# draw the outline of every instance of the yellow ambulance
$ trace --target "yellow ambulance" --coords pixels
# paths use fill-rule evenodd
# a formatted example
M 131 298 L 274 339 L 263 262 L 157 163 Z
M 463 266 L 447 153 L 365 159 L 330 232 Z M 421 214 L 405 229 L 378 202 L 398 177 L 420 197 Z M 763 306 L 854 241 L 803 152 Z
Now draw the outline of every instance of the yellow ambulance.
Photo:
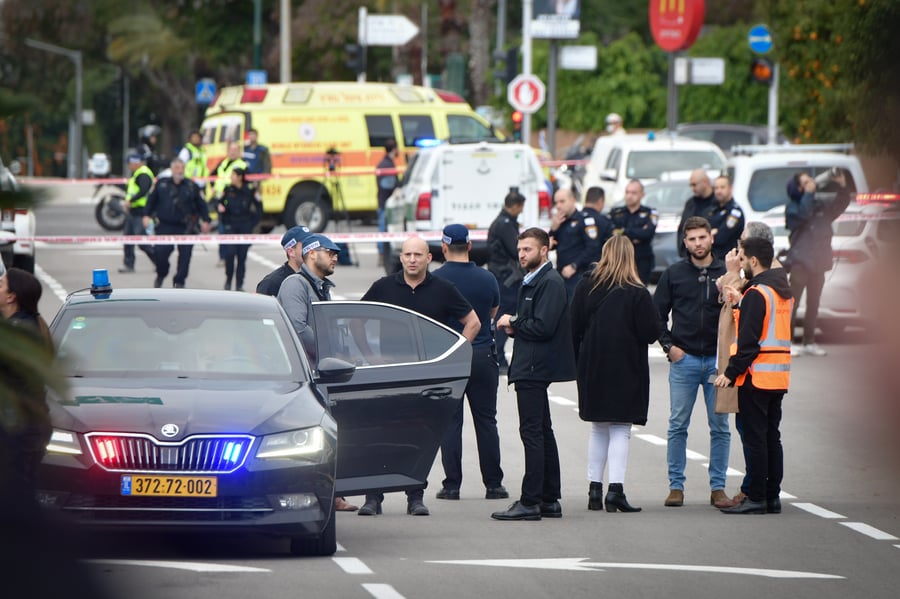
M 290 227 L 300 224 L 321 232 L 332 218 L 374 218 L 377 210 L 375 167 L 384 155 L 384 143 L 392 136 L 397 142 L 400 155 L 396 165 L 402 170 L 420 142 L 431 140 L 472 141 L 497 141 L 503 138 L 457 94 L 432 88 L 385 83 L 301 82 L 258 86 L 223 87 L 206 111 L 201 130 L 211 172 L 225 155 L 228 142 L 237 141 L 242 144 L 248 129 L 257 129 L 260 144 L 270 149 L 273 176 L 260 184 L 264 213 L 261 229 L 266 233 L 279 224 Z

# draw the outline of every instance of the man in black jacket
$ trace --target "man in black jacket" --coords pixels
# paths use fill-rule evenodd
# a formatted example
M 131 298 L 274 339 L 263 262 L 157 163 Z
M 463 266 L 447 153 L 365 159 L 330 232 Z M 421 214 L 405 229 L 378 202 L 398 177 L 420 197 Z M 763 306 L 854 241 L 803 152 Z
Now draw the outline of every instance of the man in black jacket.
M 699 386 L 703 391 L 710 432 L 710 449 L 709 472 L 711 493 L 710 502 L 718 507 L 731 504 L 724 490 L 730 450 L 730 431 L 727 414 L 715 414 L 715 390 L 710 377 L 717 373 L 716 355 L 720 307 L 715 280 L 726 273 L 725 263 L 711 254 L 712 243 L 709 222 L 701 217 L 689 217 L 684 224 L 684 243 L 690 257 L 673 264 L 661 275 L 654 296 L 654 302 L 659 313 L 660 342 L 669 359 L 670 413 L 667 450 L 670 493 L 664 503 L 668 506 L 683 506 L 688 429 Z M 670 312 L 672 316 L 672 329 L 668 327 Z
M 499 314 L 511 313 L 515 311 L 517 296 L 523 277 L 523 273 L 518 258 L 517 243 L 519 232 L 518 216 L 523 212 L 525 197 L 515 189 L 510 191 L 504 200 L 504 208 L 490 226 L 488 231 L 487 244 L 489 253 L 487 267 L 497 280 L 500 292 Z M 505 351 L 507 336 L 504 330 L 498 328 L 495 335 L 500 373 L 505 375 L 509 369 Z
M 578 209 L 573 191 L 567 188 L 556 190 L 554 197 L 554 211 L 549 234 L 555 246 L 557 259 L 557 269 L 564 279 L 569 300 L 571 300 L 578 282 L 589 269 L 591 264 L 599 260 L 602 249 L 597 231 L 596 222 L 592 216 Z
M 718 207 L 707 172 L 703 168 L 698 168 L 691 173 L 689 182 L 693 195 L 686 201 L 678 227 L 676 238 L 677 251 L 680 257 L 685 257 L 688 253 L 683 243 L 684 235 L 684 226 L 688 218 L 695 216 L 703 217 L 709 221 Z
M 256 288 L 256 293 L 273 296 L 277 296 L 279 290 L 282 283 L 287 277 L 300 271 L 303 260 L 301 251 L 305 240 L 312 234 L 306 226 L 296 226 L 287 230 L 281 240 L 281 245 L 286 254 L 286 261 L 283 265 L 266 275 L 258 284 Z
M 539 520 L 543 517 L 560 518 L 562 511 L 558 500 L 561 496 L 560 469 L 557 445 L 553 431 L 547 391 L 551 382 L 574 380 L 576 373 L 569 310 L 565 284 L 561 275 L 553 269 L 548 259 L 549 237 L 542 228 L 528 228 L 519 236 L 517 245 L 520 264 L 526 273 L 518 298 L 516 315 L 504 314 L 497 320 L 497 326 L 506 328 L 508 334 L 515 337 L 513 356 L 509 371 L 509 382 L 515 383 L 519 416 L 519 429 L 525 452 L 525 469 L 520 500 L 515 502 L 506 510 L 493 513 L 492 518 L 500 520 Z

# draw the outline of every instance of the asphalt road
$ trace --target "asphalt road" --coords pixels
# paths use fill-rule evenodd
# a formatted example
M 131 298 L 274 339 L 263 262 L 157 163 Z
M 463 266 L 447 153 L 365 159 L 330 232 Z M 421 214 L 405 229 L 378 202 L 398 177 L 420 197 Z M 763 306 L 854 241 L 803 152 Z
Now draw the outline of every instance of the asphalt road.
M 725 516 L 710 506 L 706 467 L 709 444 L 704 412 L 698 406 L 690 429 L 685 506 L 677 509 L 662 506 L 667 490 L 665 443 L 668 413 L 667 363 L 658 347 L 651 348 L 651 404 L 648 426 L 633 428 L 626 489 L 630 503 L 644 507 L 640 514 L 614 514 L 587 511 L 586 451 L 589 426 L 578 419 L 574 382 L 551 386 L 553 420 L 561 453 L 564 518 L 537 522 L 497 522 L 488 516 L 508 502 L 484 500 L 470 418 L 465 429 L 464 480 L 460 502 L 434 499 L 442 477 L 439 460 L 433 468 L 425 499 L 433 514 L 427 518 L 406 516 L 403 495 L 388 495 L 383 516 L 364 518 L 351 513 L 338 513 L 338 553 L 332 558 L 299 559 L 288 556 L 286 542 L 254 538 L 174 539 L 143 535 L 114 536 L 89 554 L 88 568 L 117 596 L 217 599 L 257 596 L 358 597 L 604 597 L 608 596 L 721 598 L 778 597 L 822 599 L 856 597 L 896 597 L 900 576 L 900 450 L 894 422 L 881 417 L 881 401 L 895 401 L 895 393 L 880 393 L 867 387 L 873 355 L 880 348 L 863 336 L 825 343 L 827 358 L 796 358 L 782 428 L 785 450 L 784 511 L 781 515 Z M 37 249 L 38 274 L 45 284 L 44 315 L 51 318 L 68 292 L 90 285 L 91 268 L 109 268 L 113 286 L 150 286 L 154 275 L 146 257 L 138 253 L 138 273 L 119 276 L 120 248 L 57 246 L 41 243 Z M 88 192 L 72 191 L 38 210 L 38 235 L 100 235 Z M 515 498 L 524 471 L 514 395 L 502 380 L 497 402 L 505 483 Z M 375 265 L 374 245 L 353 246 L 359 266 L 338 267 L 336 295 L 356 300 L 381 273 Z M 188 287 L 220 288 L 225 279 L 213 245 L 196 247 Z M 247 289 L 284 259 L 276 243 L 251 249 Z M 728 493 L 735 494 L 744 469 L 739 440 L 733 431 Z

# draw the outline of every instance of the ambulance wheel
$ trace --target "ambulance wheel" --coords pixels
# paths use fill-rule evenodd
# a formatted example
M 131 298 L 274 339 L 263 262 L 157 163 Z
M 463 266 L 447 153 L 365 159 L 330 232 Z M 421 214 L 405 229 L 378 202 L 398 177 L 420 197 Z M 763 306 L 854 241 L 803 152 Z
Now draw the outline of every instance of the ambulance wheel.
M 307 226 L 312 232 L 317 233 L 324 231 L 328 223 L 330 208 L 321 198 L 314 194 L 307 194 L 292 193 L 289 197 L 285 207 L 284 222 L 286 228 L 302 225 Z

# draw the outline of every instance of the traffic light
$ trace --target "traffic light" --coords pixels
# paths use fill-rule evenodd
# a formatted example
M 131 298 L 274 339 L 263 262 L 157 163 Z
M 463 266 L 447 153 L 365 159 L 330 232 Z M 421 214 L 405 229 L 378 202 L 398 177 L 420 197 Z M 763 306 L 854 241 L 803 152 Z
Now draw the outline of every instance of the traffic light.
M 502 67 L 495 69 L 494 73 L 494 77 L 502 81 L 507 84 L 519 74 L 519 66 L 518 62 L 519 56 L 519 47 L 513 47 L 506 50 L 499 50 L 495 51 L 494 56 L 498 63 L 502 63 Z
M 774 71 L 773 63 L 769 60 L 765 58 L 755 58 L 751 64 L 751 78 L 753 81 L 767 85 L 771 85 L 772 83 Z
M 344 48 L 345 52 L 345 66 L 358 76 L 365 71 L 365 57 L 364 48 L 358 44 L 346 44 Z
M 513 139 L 516 141 L 521 141 L 522 137 L 522 130 L 523 113 L 520 111 L 514 111 L 511 116 L 511 118 L 513 125 Z

